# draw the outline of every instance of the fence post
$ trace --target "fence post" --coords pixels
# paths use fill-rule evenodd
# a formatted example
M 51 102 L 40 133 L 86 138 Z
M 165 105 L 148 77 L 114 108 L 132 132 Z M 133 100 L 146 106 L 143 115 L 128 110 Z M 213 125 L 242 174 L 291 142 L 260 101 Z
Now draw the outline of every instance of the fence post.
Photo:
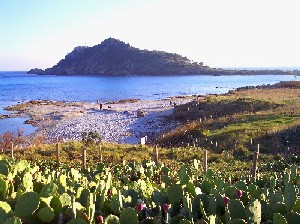
M 260 146 L 261 145 L 257 144 L 257 152 L 259 155 L 260 151 Z
M 82 150 L 82 169 L 85 170 L 86 168 L 86 150 L 84 147 Z
M 204 169 L 204 173 L 207 173 L 208 166 L 207 163 L 207 155 L 208 153 L 206 149 L 204 152 L 204 159 L 203 163 Z
M 102 146 L 100 143 L 99 148 L 98 154 L 101 164 L 103 161 L 102 150 Z
M 158 149 L 156 144 L 153 150 L 153 160 L 157 165 L 158 163 L 158 159 L 159 161 L 158 154 Z
M 255 152 L 253 158 L 253 164 L 251 172 L 252 176 L 252 178 L 256 179 L 257 167 L 258 153 L 259 152 Z
M 15 143 L 11 142 L 11 158 L 14 159 L 14 144 Z
M 56 143 L 56 164 L 58 168 L 60 164 L 60 157 L 59 159 L 60 149 L 60 143 Z

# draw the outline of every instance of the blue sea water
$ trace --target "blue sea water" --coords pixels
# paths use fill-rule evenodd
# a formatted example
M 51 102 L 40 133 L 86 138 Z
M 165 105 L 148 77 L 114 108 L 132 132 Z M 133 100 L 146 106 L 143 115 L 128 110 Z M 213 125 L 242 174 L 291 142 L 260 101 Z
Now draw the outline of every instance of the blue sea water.
M 2 109 L 6 106 L 29 100 L 39 99 L 69 101 L 76 101 L 95 102 L 98 100 L 103 101 L 112 101 L 124 99 L 162 99 L 170 96 L 187 95 L 201 95 L 213 93 L 225 93 L 234 88 L 245 86 L 253 86 L 267 84 L 273 84 L 282 81 L 299 80 L 300 77 L 285 75 L 260 75 L 244 76 L 240 75 L 230 76 L 206 76 L 201 75 L 167 76 L 133 76 L 127 77 L 121 76 L 117 77 L 95 76 L 66 76 L 38 75 L 26 74 L 26 72 L 0 72 L 0 114 L 4 114 L 9 113 Z M 27 134 L 33 131 L 30 125 L 22 125 L 23 120 L 13 119 L 0 120 L 0 134 L 11 129 L 19 125 L 24 129 Z

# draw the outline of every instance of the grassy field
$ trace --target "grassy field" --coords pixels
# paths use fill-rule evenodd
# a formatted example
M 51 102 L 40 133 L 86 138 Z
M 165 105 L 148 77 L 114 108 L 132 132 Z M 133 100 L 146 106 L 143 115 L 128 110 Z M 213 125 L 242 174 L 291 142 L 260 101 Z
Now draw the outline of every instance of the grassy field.
M 178 120 L 185 124 L 169 133 L 165 133 L 163 137 L 159 139 L 159 144 L 168 147 L 194 145 L 200 146 L 214 152 L 231 151 L 238 151 L 246 154 L 256 149 L 259 143 L 261 152 L 268 153 L 278 153 L 298 152 L 300 143 L 300 90 L 298 82 L 290 82 L 279 85 L 233 91 L 228 94 L 218 95 L 210 95 L 202 99 L 198 102 L 194 102 L 176 107 L 173 116 L 169 119 Z

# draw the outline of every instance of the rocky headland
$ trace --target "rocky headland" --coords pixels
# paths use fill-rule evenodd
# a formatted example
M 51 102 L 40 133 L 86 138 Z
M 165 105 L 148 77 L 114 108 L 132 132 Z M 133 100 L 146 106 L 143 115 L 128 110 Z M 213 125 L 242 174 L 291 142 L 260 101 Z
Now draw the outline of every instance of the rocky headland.
M 124 75 L 251 75 L 255 74 L 260 75 L 264 74 L 281 75 L 300 75 L 300 71 L 296 70 L 291 71 L 281 70 L 236 70 L 230 69 L 212 68 L 203 64 L 203 62 L 194 62 L 186 57 L 173 53 L 169 53 L 161 51 L 157 51 L 141 50 L 117 39 L 112 38 L 108 38 L 101 43 L 92 47 L 81 46 L 77 47 L 51 68 L 48 68 L 44 70 L 36 68 L 29 71 L 28 74 L 71 75 L 113 75 L 117 76 Z

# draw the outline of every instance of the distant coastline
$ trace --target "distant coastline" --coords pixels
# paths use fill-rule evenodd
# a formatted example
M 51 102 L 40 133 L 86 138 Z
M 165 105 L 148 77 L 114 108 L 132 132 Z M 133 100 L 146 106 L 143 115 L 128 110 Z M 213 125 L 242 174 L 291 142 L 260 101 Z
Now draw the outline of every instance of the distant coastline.
M 202 62 L 195 62 L 185 57 L 178 54 L 157 51 L 141 50 L 114 38 L 108 38 L 98 45 L 92 47 L 80 46 L 75 48 L 72 52 L 68 54 L 54 66 L 45 70 L 37 68 L 31 69 L 27 74 L 50 75 L 86 75 L 119 76 L 138 76 L 177 75 L 211 75 L 215 76 L 224 75 L 300 75 L 300 70 L 266 69 L 258 69 L 254 70 L 244 69 L 235 69 L 213 68 L 206 65 Z

